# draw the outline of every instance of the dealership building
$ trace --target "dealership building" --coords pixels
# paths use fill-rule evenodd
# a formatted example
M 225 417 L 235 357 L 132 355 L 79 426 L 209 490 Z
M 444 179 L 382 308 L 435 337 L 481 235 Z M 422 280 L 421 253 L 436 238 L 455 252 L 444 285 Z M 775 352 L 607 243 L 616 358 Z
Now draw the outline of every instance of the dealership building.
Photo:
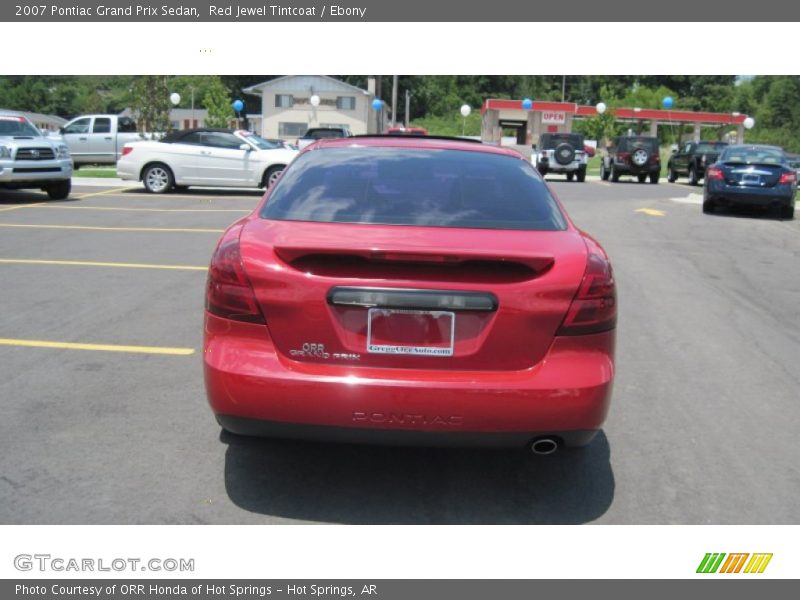
M 360 88 L 328 76 L 317 75 L 313 76 L 283 76 L 243 89 L 248 94 L 261 97 L 261 114 L 248 110 L 248 119 L 254 131 L 267 138 L 280 138 L 291 140 L 300 137 L 311 127 L 347 127 L 354 135 L 372 133 L 384 129 L 379 121 L 382 115 L 376 115 L 371 105 L 375 97 L 374 80 L 370 78 L 367 89 Z
M 537 143 L 542 133 L 560 133 L 571 132 L 574 120 L 592 117 L 598 114 L 596 106 L 584 106 L 567 102 L 551 102 L 533 101 L 527 109 L 523 107 L 523 100 L 497 99 L 487 99 L 481 108 L 482 120 L 481 140 L 499 144 L 506 130 L 514 132 L 518 146 L 529 146 Z M 731 141 L 743 143 L 747 115 L 736 113 L 717 113 L 679 110 L 663 110 L 635 108 L 608 108 L 617 121 L 630 123 L 633 129 L 652 136 L 657 135 L 660 126 L 692 125 L 691 139 L 699 142 L 703 126 L 712 126 L 728 130 Z

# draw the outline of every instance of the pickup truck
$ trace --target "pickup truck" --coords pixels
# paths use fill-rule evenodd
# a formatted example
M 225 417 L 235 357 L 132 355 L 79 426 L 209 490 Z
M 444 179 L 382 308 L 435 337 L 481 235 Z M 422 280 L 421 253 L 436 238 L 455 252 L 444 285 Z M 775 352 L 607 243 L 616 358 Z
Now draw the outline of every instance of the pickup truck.
M 312 143 L 320 139 L 340 138 L 353 136 L 349 129 L 342 127 L 320 127 L 318 128 L 309 128 L 303 136 L 297 140 L 296 145 L 300 151 Z
M 126 143 L 141 140 L 141 136 L 137 131 L 136 123 L 132 118 L 114 115 L 87 115 L 78 117 L 68 122 L 60 131 L 62 137 L 70 151 L 76 168 L 86 164 L 116 164 L 122 153 L 122 149 Z
M 71 190 L 71 180 L 73 167 L 68 148 L 61 140 L 46 137 L 24 116 L 18 113 L 2 111 L 0 115 L 0 189 L 16 189 L 37 188 L 47 192 L 50 199 L 61 200 L 68 198 Z
M 713 164 L 728 144 L 723 142 L 699 141 L 701 142 L 687 142 L 681 147 L 674 151 L 668 163 L 668 182 L 675 182 L 679 176 L 687 175 L 690 185 L 698 185 L 699 180 L 705 176 L 706 166 Z

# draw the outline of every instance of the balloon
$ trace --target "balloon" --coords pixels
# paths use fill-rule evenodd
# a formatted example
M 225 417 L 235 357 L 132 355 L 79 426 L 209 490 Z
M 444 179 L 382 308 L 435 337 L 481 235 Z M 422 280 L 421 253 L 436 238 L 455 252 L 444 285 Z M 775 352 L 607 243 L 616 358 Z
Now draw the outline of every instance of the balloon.
M 531 99 L 530 98 L 526 98 L 522 100 L 522 108 L 525 110 L 530 110 L 532 107 L 533 103 Z
M 465 104 L 461 106 L 460 111 L 461 115 L 465 118 L 469 116 L 471 112 L 471 108 L 469 105 Z
M 237 99 L 232 104 L 233 109 L 238 113 L 239 113 L 243 110 L 244 106 L 244 104 L 241 100 Z
M 315 94 L 310 97 L 310 104 L 314 107 L 318 107 L 320 104 L 320 97 Z
M 373 110 L 378 111 L 382 109 L 383 105 L 383 101 L 377 98 L 375 98 L 372 102 L 371 106 L 372 106 Z
M 749 130 L 753 128 L 755 124 L 755 120 L 751 117 L 748 117 L 744 119 L 743 124 L 745 128 Z
M 606 111 L 607 107 L 605 103 L 601 102 L 599 102 L 596 106 L 597 113 L 603 115 Z
M 665 96 L 662 100 L 662 105 L 665 109 L 669 109 L 672 108 L 674 101 L 673 103 L 673 98 L 669 96 Z
M 170 96 L 170 100 L 172 104 L 177 106 L 180 102 L 181 98 L 180 94 L 176 93 L 172 93 Z

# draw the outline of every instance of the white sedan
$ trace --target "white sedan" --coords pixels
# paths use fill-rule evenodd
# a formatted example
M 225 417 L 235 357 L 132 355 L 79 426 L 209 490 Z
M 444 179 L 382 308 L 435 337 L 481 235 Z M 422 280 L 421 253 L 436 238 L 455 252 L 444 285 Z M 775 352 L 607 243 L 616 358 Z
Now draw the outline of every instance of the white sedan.
M 237 187 L 248 188 L 269 187 L 275 182 L 285 167 L 294 159 L 298 152 L 266 140 L 250 132 L 237 130 L 201 128 L 172 132 L 159 141 L 146 141 L 130 142 L 124 146 L 121 157 L 117 164 L 117 174 L 121 179 L 131 181 L 142 181 L 147 191 L 153 193 L 164 193 L 175 187 L 202 186 L 207 187 Z

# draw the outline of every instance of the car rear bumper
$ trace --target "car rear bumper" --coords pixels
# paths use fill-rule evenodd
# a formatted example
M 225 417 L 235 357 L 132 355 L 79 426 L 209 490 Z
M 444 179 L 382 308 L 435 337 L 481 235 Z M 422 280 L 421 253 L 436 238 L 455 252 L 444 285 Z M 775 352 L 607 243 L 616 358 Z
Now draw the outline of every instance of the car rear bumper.
M 795 194 L 794 190 L 788 187 L 758 188 L 740 188 L 717 184 L 708 186 L 704 191 L 704 200 L 725 205 L 735 205 L 763 207 L 788 206 L 793 205 Z
M 140 181 L 140 169 L 135 165 L 126 163 L 121 160 L 117 164 L 117 177 L 126 181 Z
M 621 174 L 638 175 L 660 173 L 661 169 L 660 164 L 646 164 L 642 166 L 638 166 L 625 162 L 614 162 L 614 169 Z
M 556 338 L 544 360 L 530 370 L 499 372 L 362 368 L 352 365 L 310 363 L 291 360 L 276 352 L 265 326 L 235 322 L 206 314 L 204 369 L 208 400 L 221 425 L 234 433 L 352 442 L 437 445 L 523 446 L 538 437 L 555 436 L 568 446 L 588 443 L 604 421 L 608 410 L 614 372 L 613 356 L 615 335 L 613 331 L 593 335 Z

